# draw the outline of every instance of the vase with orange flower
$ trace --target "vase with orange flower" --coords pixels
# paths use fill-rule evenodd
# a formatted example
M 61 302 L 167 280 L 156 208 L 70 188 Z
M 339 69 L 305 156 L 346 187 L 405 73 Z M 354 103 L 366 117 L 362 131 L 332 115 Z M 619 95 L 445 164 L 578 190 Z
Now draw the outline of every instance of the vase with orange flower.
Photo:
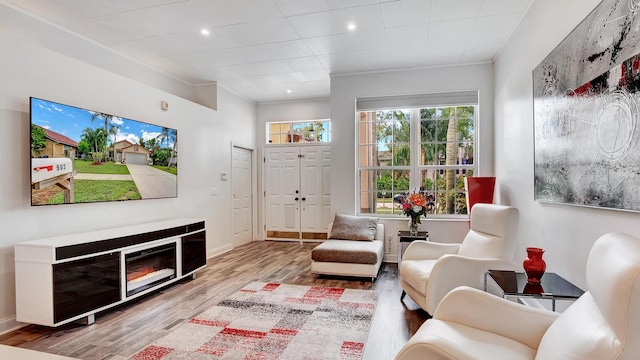
M 410 217 L 409 226 L 410 235 L 415 237 L 418 233 L 418 228 L 421 223 L 421 217 L 426 215 L 428 210 L 433 209 L 434 204 L 433 195 L 428 195 L 421 192 L 417 192 L 404 197 L 399 201 L 402 209 L 402 213 L 409 217 Z

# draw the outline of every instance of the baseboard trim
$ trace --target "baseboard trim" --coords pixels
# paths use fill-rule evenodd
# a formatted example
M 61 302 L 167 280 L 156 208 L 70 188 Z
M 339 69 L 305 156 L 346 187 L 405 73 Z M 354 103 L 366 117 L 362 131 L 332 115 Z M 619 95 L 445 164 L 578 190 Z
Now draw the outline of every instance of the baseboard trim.
M 17 322 L 15 317 L 11 317 L 6 319 L 0 320 L 0 335 L 2 335 L 18 329 L 28 325 L 29 324 L 18 322 Z
M 268 237 L 264 240 L 267 241 L 271 241 L 290 242 L 311 243 L 321 243 L 325 241 L 327 239 L 301 239 L 295 238 L 297 239 L 286 238 L 282 238 Z
M 209 259 L 230 251 L 234 249 L 232 244 L 227 244 L 222 246 L 207 250 L 207 259 Z

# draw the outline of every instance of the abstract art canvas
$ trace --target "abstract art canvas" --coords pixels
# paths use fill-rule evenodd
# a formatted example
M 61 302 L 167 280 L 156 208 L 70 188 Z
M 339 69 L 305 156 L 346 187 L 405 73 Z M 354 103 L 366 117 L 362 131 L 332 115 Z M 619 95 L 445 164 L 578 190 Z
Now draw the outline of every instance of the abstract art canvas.
M 639 139 L 640 103 L 640 0 L 604 0 L 533 70 L 533 80 L 535 144 L 534 158 L 534 195 L 538 201 L 636 211 L 640 211 L 640 143 Z

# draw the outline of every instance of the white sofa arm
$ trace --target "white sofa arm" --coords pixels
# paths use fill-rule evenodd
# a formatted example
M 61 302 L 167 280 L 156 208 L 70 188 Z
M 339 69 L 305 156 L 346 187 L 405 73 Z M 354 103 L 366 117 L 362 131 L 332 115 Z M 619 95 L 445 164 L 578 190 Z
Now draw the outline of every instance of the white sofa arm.
M 484 286 L 485 272 L 486 269 L 500 270 L 516 270 L 516 266 L 509 262 L 495 258 L 490 259 L 474 258 L 451 254 L 447 255 L 443 255 L 434 265 L 429 276 L 426 291 L 427 296 L 425 304 L 427 309 L 431 314 L 440 302 L 448 292 L 459 286 L 468 286 L 482 290 Z
M 437 308 L 434 314 L 434 319 L 460 324 L 506 337 L 528 346 L 533 349 L 537 349 L 542 338 L 549 327 L 558 317 L 559 313 L 528 307 L 470 287 L 463 286 L 455 289 L 446 295 Z
M 446 254 L 453 254 L 457 253 L 460 246 L 460 244 L 447 244 L 417 240 L 410 243 L 410 244 L 405 251 L 403 257 L 404 260 L 414 260 L 437 259 Z

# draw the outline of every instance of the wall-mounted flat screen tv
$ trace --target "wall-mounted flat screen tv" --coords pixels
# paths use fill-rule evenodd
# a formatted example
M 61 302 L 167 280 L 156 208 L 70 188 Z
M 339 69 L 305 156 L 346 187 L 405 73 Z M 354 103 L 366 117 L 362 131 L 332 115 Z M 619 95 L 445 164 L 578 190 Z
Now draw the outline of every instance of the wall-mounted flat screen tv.
M 165 198 L 177 198 L 177 171 L 178 165 L 177 130 L 100 112 L 62 104 L 42 99 L 30 97 L 30 155 L 31 205 L 66 204 Z

